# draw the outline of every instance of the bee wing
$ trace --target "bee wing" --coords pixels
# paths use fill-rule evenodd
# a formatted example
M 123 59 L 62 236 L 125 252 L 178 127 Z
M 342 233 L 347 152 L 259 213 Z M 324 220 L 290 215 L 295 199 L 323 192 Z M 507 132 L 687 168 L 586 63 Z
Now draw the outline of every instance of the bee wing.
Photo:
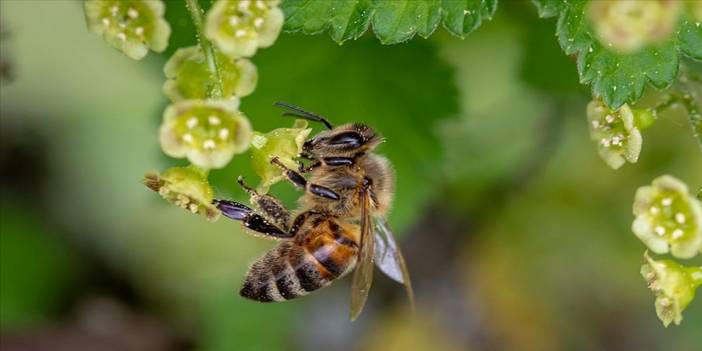
M 360 245 L 360 250 L 356 267 L 352 281 L 351 296 L 350 317 L 352 321 L 356 319 L 362 310 L 367 299 L 373 276 L 374 260 L 374 237 L 372 234 L 372 226 L 369 209 L 370 201 L 367 190 L 361 189 L 360 193 L 361 209 L 361 222 Z
M 381 270 L 385 274 L 392 279 L 404 285 L 411 305 L 414 306 L 414 297 L 408 270 L 403 256 L 390 229 L 386 220 L 381 217 L 374 217 L 375 231 L 375 262 Z

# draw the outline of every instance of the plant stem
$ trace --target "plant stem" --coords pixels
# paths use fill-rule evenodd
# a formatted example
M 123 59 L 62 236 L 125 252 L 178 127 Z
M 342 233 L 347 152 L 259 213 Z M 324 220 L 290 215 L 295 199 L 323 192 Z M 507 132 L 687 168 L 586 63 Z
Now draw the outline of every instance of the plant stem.
M 698 141 L 701 151 L 702 149 L 702 115 L 700 112 L 699 106 L 693 89 L 686 84 L 682 84 L 681 89 L 682 93 L 681 100 L 687 111 L 689 118 L 694 134 Z
M 700 107 L 698 103 L 695 88 L 690 81 L 690 76 L 692 72 L 685 65 L 681 65 L 681 72 L 679 80 L 679 89 L 681 93 L 681 101 L 687 111 L 692 128 L 699 145 L 701 152 L 702 150 L 702 115 L 700 111 Z
M 679 101 L 675 95 L 671 94 L 666 94 L 661 102 L 652 108 L 655 112 L 656 116 L 657 115 L 665 111 L 665 110 L 679 102 Z
M 208 97 L 213 98 L 222 98 L 223 94 L 223 90 L 220 75 L 214 50 L 211 43 L 203 34 L 203 13 L 204 13 L 197 0 L 186 0 L 186 7 L 189 9 L 193 23 L 196 29 L 197 37 L 209 69 L 211 74 L 215 81 L 212 89 L 208 93 Z

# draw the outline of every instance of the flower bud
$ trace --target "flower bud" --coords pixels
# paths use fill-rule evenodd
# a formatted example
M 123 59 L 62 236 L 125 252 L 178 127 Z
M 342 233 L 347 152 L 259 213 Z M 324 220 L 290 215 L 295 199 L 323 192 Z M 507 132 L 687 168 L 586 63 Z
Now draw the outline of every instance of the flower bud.
M 682 313 L 689 304 L 694 298 L 697 287 L 702 284 L 702 267 L 687 267 L 679 264 L 671 260 L 665 260 L 655 261 L 646 253 L 644 256 L 646 261 L 641 268 L 641 274 L 647 282 L 649 287 L 654 293 L 656 297 L 655 304 L 656 313 L 666 327 L 672 323 L 679 325 L 682 320 Z
M 179 48 L 164 66 L 164 72 L 168 80 L 164 83 L 163 92 L 174 102 L 187 99 L 204 99 L 212 95 L 212 91 L 217 83 L 216 78 L 212 75 L 204 56 L 199 46 Z M 257 69 L 247 58 L 233 59 L 215 50 L 215 54 L 219 71 L 224 98 L 234 98 L 247 96 L 254 91 L 257 81 Z
M 297 169 L 297 164 L 293 158 L 297 157 L 302 150 L 302 146 L 311 131 L 307 126 L 307 122 L 303 120 L 296 120 L 292 128 L 279 128 L 265 134 L 255 132 L 251 143 L 252 167 L 261 179 L 260 183 L 257 190 L 261 193 L 266 193 L 271 185 L 285 178 L 282 171 L 277 165 L 271 164 L 271 159 L 276 156 L 283 164 L 292 169 Z
M 165 6 L 161 0 L 87 0 L 84 4 L 85 16 L 89 30 L 103 37 L 105 41 L 131 58 L 137 60 L 143 58 L 147 53 L 149 48 L 159 53 L 166 49 L 171 32 L 170 26 L 164 18 Z
M 632 53 L 647 45 L 659 43 L 673 37 L 678 24 L 681 7 L 680 1 L 668 0 L 609 0 L 605 1 L 590 1 L 586 12 L 589 20 L 594 28 L 595 35 L 602 44 L 621 53 Z
M 658 254 L 663 254 L 670 251 L 673 256 L 686 259 L 695 256 L 702 248 L 702 203 L 689 193 L 686 185 L 679 180 L 669 175 L 665 175 L 655 179 L 650 186 L 641 187 L 637 190 L 633 206 L 633 212 L 636 217 L 632 225 L 632 230 L 636 236 L 646 244 L 651 251 Z
M 207 15 L 204 31 L 205 36 L 212 41 L 221 52 L 231 57 L 248 57 L 253 56 L 259 47 L 265 48 L 271 46 L 277 38 L 283 25 L 284 16 L 282 10 L 278 9 L 279 0 L 217 0 L 209 11 Z
M 213 191 L 203 171 L 191 166 L 189 167 L 173 167 L 161 173 L 151 172 L 145 175 L 143 182 L 148 188 L 158 193 L 166 200 L 190 212 L 200 214 L 204 216 L 209 220 L 216 220 L 221 212 L 212 204 L 213 198 Z
M 626 161 L 635 163 L 638 159 L 642 144 L 642 137 L 640 132 L 635 123 L 634 110 L 630 109 L 625 103 L 617 112 L 610 109 L 599 99 L 590 102 L 587 107 L 587 113 L 591 139 L 597 143 L 599 155 L 612 169 L 617 169 L 623 165 Z
M 234 154 L 241 153 L 247 149 L 252 136 L 252 128 L 247 118 L 237 110 L 238 100 L 181 100 L 167 107 L 160 130 L 160 141 L 163 151 L 169 156 L 179 158 L 186 158 L 196 166 L 206 169 L 215 169 L 222 168 L 229 163 Z

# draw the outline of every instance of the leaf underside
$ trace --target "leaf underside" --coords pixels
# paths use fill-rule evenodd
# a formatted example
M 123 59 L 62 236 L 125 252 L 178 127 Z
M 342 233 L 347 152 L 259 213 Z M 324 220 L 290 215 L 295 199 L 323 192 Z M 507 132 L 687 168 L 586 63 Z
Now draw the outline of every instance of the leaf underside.
M 462 38 L 477 28 L 485 20 L 491 20 L 497 6 L 497 0 L 285 0 L 281 6 L 286 16 L 284 30 L 291 32 L 301 32 L 305 34 L 316 34 L 328 32 L 334 41 L 340 44 L 347 40 L 360 38 L 371 25 L 374 33 L 383 44 L 395 44 L 409 40 L 416 34 L 426 38 L 434 32 L 440 23 L 452 34 Z
M 536 6 L 541 17 L 558 17 L 556 33 L 560 46 L 567 55 L 577 56 L 577 65 L 581 83 L 591 85 L 592 95 L 601 97 L 610 108 L 616 109 L 625 103 L 633 103 L 640 98 L 647 82 L 659 89 L 669 86 L 677 76 L 680 59 L 684 56 L 697 60 L 702 60 L 702 27 L 690 19 L 688 15 L 682 15 L 678 33 L 670 39 L 655 46 L 648 46 L 636 52 L 628 54 L 617 53 L 604 46 L 595 39 L 585 15 L 586 0 L 532 0 Z

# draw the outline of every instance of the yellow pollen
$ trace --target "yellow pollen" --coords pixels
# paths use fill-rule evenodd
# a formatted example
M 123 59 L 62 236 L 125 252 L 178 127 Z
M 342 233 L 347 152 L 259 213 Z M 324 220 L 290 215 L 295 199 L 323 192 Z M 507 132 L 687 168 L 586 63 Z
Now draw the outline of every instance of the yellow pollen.
M 216 146 L 216 144 L 214 140 L 210 139 L 203 141 L 203 148 L 208 149 L 214 149 Z
M 214 115 L 212 115 L 208 117 L 208 122 L 212 125 L 216 126 L 221 124 L 221 122 L 220 118 Z

